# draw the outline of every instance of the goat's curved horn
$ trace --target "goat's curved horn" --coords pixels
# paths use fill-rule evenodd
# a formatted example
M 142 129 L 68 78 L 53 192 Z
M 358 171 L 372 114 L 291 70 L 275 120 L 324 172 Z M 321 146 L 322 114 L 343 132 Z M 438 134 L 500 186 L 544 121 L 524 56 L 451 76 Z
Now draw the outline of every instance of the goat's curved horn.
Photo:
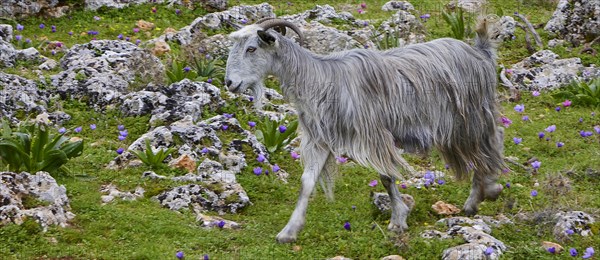
M 285 34 L 285 27 L 287 27 L 293 30 L 299 37 L 299 44 L 303 46 L 304 37 L 302 33 L 298 27 L 294 24 L 288 21 L 276 18 L 264 18 L 259 20 L 260 21 L 259 25 L 265 30 L 275 27 L 281 28 L 283 30 L 282 34 Z

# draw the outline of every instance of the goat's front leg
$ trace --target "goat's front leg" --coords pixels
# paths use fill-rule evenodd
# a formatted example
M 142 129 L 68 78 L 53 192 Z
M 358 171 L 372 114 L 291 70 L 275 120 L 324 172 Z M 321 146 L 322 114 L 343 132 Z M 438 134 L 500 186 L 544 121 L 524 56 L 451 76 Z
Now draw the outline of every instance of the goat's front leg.
M 406 220 L 410 210 L 409 208 L 403 200 L 396 184 L 395 183 L 395 179 L 384 174 L 380 174 L 380 178 L 389 195 L 391 202 L 391 208 L 392 214 L 388 228 L 391 232 L 392 231 L 400 233 L 408 229 L 406 222 Z
M 305 168 L 302 177 L 302 185 L 296 207 L 292 214 L 292 215 L 284 229 L 277 235 L 276 240 L 280 243 L 290 243 L 296 241 L 297 236 L 304 226 L 305 222 L 305 216 L 309 199 L 317 181 L 320 173 L 324 166 L 326 161 L 329 156 L 330 151 L 326 149 L 319 147 L 316 145 L 309 145 L 303 148 L 303 152 L 302 154 Z

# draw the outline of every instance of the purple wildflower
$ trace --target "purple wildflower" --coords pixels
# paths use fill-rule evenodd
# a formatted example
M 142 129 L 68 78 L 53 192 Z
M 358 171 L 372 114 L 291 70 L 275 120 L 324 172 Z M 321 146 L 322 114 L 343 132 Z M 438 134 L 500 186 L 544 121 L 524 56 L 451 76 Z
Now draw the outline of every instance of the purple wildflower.
M 338 163 L 342 164 L 347 162 L 348 160 L 348 158 L 341 156 L 336 156 L 336 159 Z
M 532 96 L 536 97 L 540 95 L 540 92 L 538 91 L 533 91 L 532 94 Z
M 544 132 L 539 132 L 538 135 L 539 140 L 540 139 L 544 138 L 545 134 Z
M 223 228 L 225 225 L 225 221 L 222 220 L 218 222 L 217 225 L 219 228 Z
M 129 41 L 128 42 L 130 41 L 130 37 L 128 35 L 125 39 L 125 41 Z
M 45 23 L 44 25 L 43 23 L 39 25 L 40 30 L 41 29 L 44 29 L 45 27 Z
M 262 174 L 263 170 L 261 167 L 257 167 L 253 169 L 253 173 L 258 176 L 260 176 Z
M 532 190 L 530 194 L 532 197 L 536 197 L 538 194 L 537 190 Z
M 541 162 L 540 162 L 536 160 L 537 161 L 535 161 L 531 163 L 532 167 L 536 170 L 540 168 L 541 164 Z
M 490 256 L 494 251 L 492 247 L 487 247 L 485 251 L 484 252 L 485 255 Z
M 136 27 L 132 29 L 134 30 L 133 31 L 134 33 L 138 33 L 140 30 L 140 29 Z
M 124 39 L 123 38 L 123 34 L 120 34 L 116 37 L 120 40 Z
M 124 141 L 126 138 L 126 136 L 119 135 L 118 138 L 119 141 Z
M 97 21 L 101 20 L 101 17 L 98 16 L 94 16 L 93 19 Z
M 223 124 L 221 127 L 222 130 L 225 131 L 227 130 L 229 126 L 227 124 Z
M 567 99 L 567 101 L 566 99 L 563 103 L 562 101 L 562 105 L 565 107 L 567 107 L 571 106 L 572 102 L 571 101 Z
M 594 129 L 597 134 L 600 134 L 600 126 L 595 126 Z
M 552 254 L 555 254 L 556 252 L 556 248 L 554 247 L 551 247 L 547 248 L 547 251 Z
M 22 37 L 22 35 L 15 35 L 15 40 L 17 41 L 21 41 Z
M 403 183 L 399 186 L 403 189 L 407 189 L 408 188 L 406 184 L 404 183 Z
M 184 253 L 182 251 L 178 251 L 176 254 L 176 257 L 181 260 L 182 259 L 184 258 Z
M 563 147 L 564 145 L 564 143 L 562 142 L 557 142 L 556 144 L 557 148 Z
M 569 250 L 569 254 L 573 257 L 577 256 L 578 254 L 577 250 L 574 248 L 570 248 Z
M 141 42 L 140 38 L 139 40 L 138 38 L 135 43 L 137 45 L 139 45 Z
M 529 117 L 526 115 L 525 114 L 522 118 L 523 121 L 529 121 Z
M 128 135 L 128 130 L 122 130 L 124 131 L 119 131 L 119 135 L 125 137 L 129 136 Z
M 514 136 L 513 141 L 516 145 L 518 145 L 522 142 L 522 138 L 515 137 Z
M 77 133 L 80 133 L 82 131 L 82 127 L 80 125 L 79 127 L 77 127 L 73 130 Z
M 430 171 L 426 171 L 426 173 L 425 173 L 423 178 L 427 180 L 433 180 L 435 179 L 435 175 Z
M 559 106 L 558 106 L 554 109 L 558 112 L 562 111 L 561 110 L 561 107 Z
M 504 116 L 502 116 L 501 119 L 501 121 L 504 127 L 509 127 L 512 122 L 510 119 Z
M 121 131 L 125 130 L 125 126 L 123 125 L 118 125 L 117 127 L 119 131 Z
M 548 127 L 544 130 L 547 132 L 551 133 L 555 131 L 556 129 L 556 125 L 552 125 Z
M 511 186 L 510 182 L 507 182 L 505 185 L 506 188 L 511 188 Z
M 248 124 L 251 128 L 254 128 L 256 126 L 256 122 L 252 121 L 249 121 Z
M 54 32 L 52 33 L 56 32 L 56 27 L 57 26 L 53 25 L 51 27 L 51 32 Z
M 300 154 L 296 153 L 298 152 L 292 151 L 290 154 L 293 159 L 296 160 L 300 158 Z
M 424 14 L 419 17 L 424 20 L 426 20 L 430 18 L 430 14 L 428 13 Z
M 257 158 L 257 161 L 261 163 L 263 163 L 266 159 L 264 155 L 263 154 L 259 154 Z
M 574 230 L 570 229 L 568 229 L 564 232 L 568 235 L 573 235 L 575 233 Z
M 152 13 L 156 13 L 157 12 L 157 8 L 156 7 L 152 7 L 151 10 Z
M 223 117 L 224 117 L 228 119 L 229 119 L 233 118 L 233 114 L 225 113 L 224 112 Z
M 363 9 L 359 9 L 356 11 L 360 14 L 362 14 L 364 12 Z
M 212 78 L 208 78 L 206 82 L 210 84 L 214 81 L 213 80 Z
M 592 257 L 595 253 L 594 249 L 592 248 L 594 247 L 589 247 L 587 248 L 586 249 L 584 255 L 581 257 L 584 259 L 588 259 Z
M 584 119 L 583 121 L 583 118 L 579 118 L 579 123 L 583 123 Z
M 191 68 L 188 66 L 187 66 L 183 68 L 183 70 L 186 74 L 187 73 L 191 71 Z
M 378 181 L 377 180 L 374 180 L 370 181 L 368 185 L 371 187 L 375 187 L 378 183 Z
M 116 153 L 120 155 L 121 154 L 124 152 L 124 148 L 118 148 L 116 151 Z
M 204 147 L 205 148 L 201 149 L 201 153 L 204 154 L 208 153 L 209 152 L 208 148 Z
M 240 22 L 243 24 L 247 24 L 248 20 L 247 22 L 247 19 L 242 19 Z
M 95 124 L 90 124 L 90 128 L 91 130 L 95 130 L 97 128 Z
M 583 131 L 583 130 L 579 132 L 581 137 L 585 137 L 583 138 L 591 136 L 594 134 L 590 131 Z
M 287 129 L 287 127 L 283 125 L 280 125 L 278 128 L 278 129 L 280 133 L 284 133 Z
M 181 10 L 180 9 L 176 9 L 175 11 L 176 15 L 180 15 L 181 14 Z
M 209 260 L 209 258 L 208 254 L 206 254 L 203 256 L 203 260 Z
M 16 30 L 21 31 L 25 30 L 24 29 L 24 26 L 20 24 L 17 24 L 16 26 Z
M 357 207 L 354 205 L 351 206 L 351 207 L 353 211 L 355 211 Z
M 437 185 L 444 185 L 445 183 L 445 181 L 441 179 L 438 179 L 437 183 L 439 184 Z
M 68 33 L 69 36 L 72 36 L 73 34 L 72 30 L 71 32 L 70 30 Z
M 281 167 L 276 164 L 272 166 L 272 172 L 276 172 L 280 171 Z
M 56 51 L 54 50 L 52 50 L 51 53 L 51 55 L 54 55 L 52 56 L 56 55 Z
M 57 131 L 61 134 L 64 134 L 66 131 L 67 130 L 63 127 L 62 127 Z
M 515 105 L 514 110 L 517 112 L 523 112 L 525 108 L 526 107 L 522 104 L 517 104 L 519 105 Z
M 351 231 L 351 226 L 349 222 L 345 222 L 343 227 L 345 227 L 343 228 L 349 231 Z
M 366 9 L 367 7 L 366 3 L 362 2 L 364 3 L 361 3 L 360 5 L 362 9 Z

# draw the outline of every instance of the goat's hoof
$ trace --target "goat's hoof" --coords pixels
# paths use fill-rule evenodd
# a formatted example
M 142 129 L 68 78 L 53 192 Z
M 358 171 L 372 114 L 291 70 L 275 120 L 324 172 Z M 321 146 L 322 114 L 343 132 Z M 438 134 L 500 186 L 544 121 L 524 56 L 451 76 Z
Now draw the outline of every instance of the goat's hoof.
M 493 201 L 497 200 L 503 189 L 503 186 L 500 184 L 496 184 L 498 183 L 489 186 L 492 186 L 485 190 L 485 199 Z
M 388 230 L 395 233 L 400 234 L 408 230 L 408 227 L 406 223 L 402 224 L 396 224 L 391 222 L 388 226 Z
M 294 235 L 289 234 L 283 231 L 276 236 L 277 243 L 292 243 L 296 241 L 296 236 Z
M 471 217 L 469 216 L 473 216 L 477 214 L 478 210 L 478 208 L 477 207 L 473 207 L 471 206 L 465 205 L 464 209 L 465 215 Z

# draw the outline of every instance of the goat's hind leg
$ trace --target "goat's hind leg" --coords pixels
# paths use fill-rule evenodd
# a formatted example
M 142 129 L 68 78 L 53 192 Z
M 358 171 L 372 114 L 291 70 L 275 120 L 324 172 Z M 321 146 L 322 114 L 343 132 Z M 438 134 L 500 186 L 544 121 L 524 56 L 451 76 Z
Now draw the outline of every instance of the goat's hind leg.
M 388 228 L 391 231 L 401 233 L 408 229 L 406 222 L 410 209 L 403 200 L 396 184 L 395 183 L 395 178 L 382 174 L 380 174 L 380 178 L 390 197 L 391 203 L 391 208 L 392 214 Z
M 314 189 L 316 183 L 328 157 L 333 156 L 330 151 L 312 144 L 310 147 L 303 149 L 304 164 L 305 168 L 301 178 L 302 180 L 302 184 L 297 204 L 287 224 L 281 232 L 277 235 L 276 240 L 280 243 L 290 243 L 296 241 L 298 233 L 301 231 L 305 223 L 305 217 L 309 199 Z

